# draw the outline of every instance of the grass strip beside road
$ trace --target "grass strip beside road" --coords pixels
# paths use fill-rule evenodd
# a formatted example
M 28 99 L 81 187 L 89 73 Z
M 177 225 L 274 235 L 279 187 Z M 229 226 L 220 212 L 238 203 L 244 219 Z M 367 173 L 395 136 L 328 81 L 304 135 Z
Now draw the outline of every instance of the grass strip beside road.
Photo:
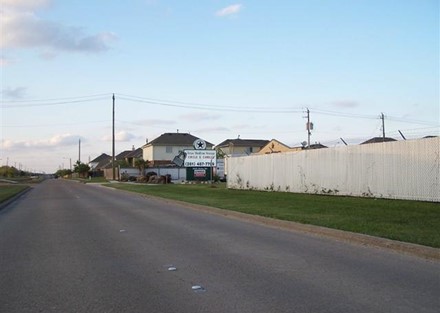
M 0 203 L 1 203 L 11 198 L 17 194 L 28 188 L 28 186 L 24 185 L 0 185 Z
M 292 221 L 359 233 L 411 243 L 440 248 L 440 204 L 428 202 L 333 196 L 240 190 L 227 189 L 224 185 L 152 185 L 120 184 L 109 184 L 107 186 L 139 193 L 240 212 L 283 220 Z
M 79 182 L 86 183 L 106 183 L 109 181 L 103 177 L 91 177 L 89 178 L 72 178 L 72 180 L 81 181 Z

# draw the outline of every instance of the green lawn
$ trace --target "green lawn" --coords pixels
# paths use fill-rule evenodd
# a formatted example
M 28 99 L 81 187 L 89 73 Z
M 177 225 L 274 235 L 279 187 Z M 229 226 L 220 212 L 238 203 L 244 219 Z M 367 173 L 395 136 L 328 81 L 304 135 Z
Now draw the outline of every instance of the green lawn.
M 226 189 L 224 185 L 158 185 L 110 184 L 106 186 L 172 199 L 257 215 L 344 230 L 440 248 L 440 204 L 427 202 L 332 196 L 240 190 Z
M 1 185 L 0 188 L 0 203 L 1 203 L 12 197 L 22 191 L 29 187 L 28 186 L 22 185 Z

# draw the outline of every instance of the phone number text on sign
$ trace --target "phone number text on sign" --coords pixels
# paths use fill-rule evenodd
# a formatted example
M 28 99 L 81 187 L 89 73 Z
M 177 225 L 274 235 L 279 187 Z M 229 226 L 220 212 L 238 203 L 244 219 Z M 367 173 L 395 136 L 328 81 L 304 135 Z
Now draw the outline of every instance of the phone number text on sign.
M 211 167 L 216 166 L 216 151 L 214 150 L 185 150 L 186 156 L 184 162 L 184 166 L 187 167 Z

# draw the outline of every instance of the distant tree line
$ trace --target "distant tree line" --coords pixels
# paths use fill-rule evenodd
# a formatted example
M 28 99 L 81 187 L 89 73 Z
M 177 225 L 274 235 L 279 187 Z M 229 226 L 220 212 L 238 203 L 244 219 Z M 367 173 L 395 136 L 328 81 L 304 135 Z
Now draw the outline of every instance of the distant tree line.
M 79 161 L 78 161 L 74 164 L 74 168 L 73 171 L 69 169 L 60 169 L 54 174 L 61 177 L 71 176 L 74 173 L 78 173 L 80 177 L 87 177 L 89 173 L 90 169 L 89 165 L 86 164 Z
M 31 174 L 31 173 L 20 170 L 12 166 L 4 166 L 0 167 L 0 177 L 5 177 L 10 178 L 15 177 L 26 176 L 30 176 Z

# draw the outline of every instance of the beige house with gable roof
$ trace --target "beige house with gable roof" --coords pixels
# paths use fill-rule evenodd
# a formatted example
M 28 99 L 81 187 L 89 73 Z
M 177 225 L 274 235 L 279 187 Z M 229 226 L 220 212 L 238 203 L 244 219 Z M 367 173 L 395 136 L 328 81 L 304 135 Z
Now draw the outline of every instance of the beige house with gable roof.
M 262 147 L 258 154 L 263 154 L 280 153 L 285 152 L 300 151 L 303 149 L 300 147 L 294 147 L 292 148 L 286 145 L 275 139 L 273 139 L 267 143 L 264 147 Z
M 239 138 L 235 139 L 227 139 L 222 142 L 215 147 L 218 153 L 227 156 L 242 156 L 249 155 L 254 153 L 258 153 L 269 141 L 268 140 L 246 139 L 242 139 Z
M 181 151 L 194 149 L 193 144 L 200 137 L 196 137 L 188 133 L 165 133 L 160 136 L 142 146 L 143 155 L 143 159 L 148 161 L 148 166 L 163 166 L 174 165 L 172 161 Z M 206 141 L 206 149 L 213 149 L 213 144 Z

